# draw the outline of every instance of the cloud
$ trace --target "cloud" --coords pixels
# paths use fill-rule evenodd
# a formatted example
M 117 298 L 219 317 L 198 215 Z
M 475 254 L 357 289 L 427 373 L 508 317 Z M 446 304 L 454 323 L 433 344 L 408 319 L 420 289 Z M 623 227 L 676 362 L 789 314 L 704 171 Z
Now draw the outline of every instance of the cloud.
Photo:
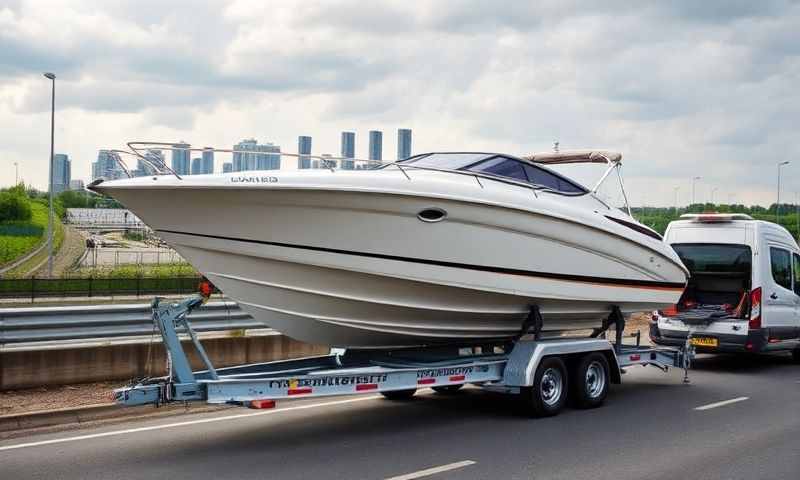
M 340 130 L 356 130 L 360 155 L 367 129 L 384 129 L 384 152 L 392 152 L 396 127 L 414 128 L 414 150 L 475 149 L 522 153 L 549 148 L 557 138 L 564 148 L 599 146 L 625 151 L 630 190 L 651 202 L 673 203 L 674 187 L 698 171 L 706 182 L 737 193 L 739 201 L 770 202 L 773 179 L 767 174 L 777 157 L 794 158 L 800 151 L 793 138 L 800 107 L 800 33 L 800 3 L 788 1 L 687 1 L 648 3 L 624 1 L 546 0 L 541 2 L 456 0 L 452 1 L 385 1 L 265 2 L 246 0 L 206 3 L 115 0 L 99 3 L 86 0 L 41 2 L 18 0 L 0 6 L 0 122 L 4 125 L 0 163 L 46 155 L 46 136 L 28 131 L 47 124 L 49 93 L 41 71 L 57 72 L 61 148 L 77 158 L 75 170 L 85 177 L 98 148 L 121 145 L 125 140 L 147 138 L 229 146 L 250 135 L 292 149 L 299 134 L 312 134 L 315 152 L 337 152 Z M 32 179 L 41 186 L 46 178 L 39 168 Z M 0 182 L 8 182 L 7 168 L 0 164 Z

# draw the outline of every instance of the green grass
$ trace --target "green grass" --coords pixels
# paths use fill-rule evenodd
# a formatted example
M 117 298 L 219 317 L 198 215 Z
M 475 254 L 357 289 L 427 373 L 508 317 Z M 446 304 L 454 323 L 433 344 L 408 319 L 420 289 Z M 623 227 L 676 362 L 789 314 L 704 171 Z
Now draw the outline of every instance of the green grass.
M 192 276 L 198 276 L 199 274 L 192 266 L 186 263 L 178 263 L 174 264 L 150 265 L 126 265 L 108 268 L 82 268 L 69 274 L 70 278 L 86 278 L 90 277 L 99 278 L 134 278 L 138 277 L 159 278 L 187 277 Z
M 6 222 L 0 223 L 0 265 L 8 264 L 39 246 L 45 240 L 48 220 L 48 208 L 40 203 L 31 202 L 32 214 L 32 219 L 28 222 Z

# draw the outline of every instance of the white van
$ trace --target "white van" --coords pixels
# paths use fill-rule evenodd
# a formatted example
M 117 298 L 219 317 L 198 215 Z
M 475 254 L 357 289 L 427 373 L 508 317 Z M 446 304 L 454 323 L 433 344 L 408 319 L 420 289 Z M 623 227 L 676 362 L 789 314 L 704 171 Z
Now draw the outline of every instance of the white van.
M 663 239 L 673 247 L 692 275 L 678 304 L 671 308 L 653 313 L 650 329 L 651 341 L 664 345 L 683 345 L 688 334 L 692 330 L 691 341 L 700 352 L 762 352 L 791 350 L 796 361 L 800 361 L 800 248 L 787 230 L 773 223 L 755 220 L 744 214 L 687 214 L 669 224 Z

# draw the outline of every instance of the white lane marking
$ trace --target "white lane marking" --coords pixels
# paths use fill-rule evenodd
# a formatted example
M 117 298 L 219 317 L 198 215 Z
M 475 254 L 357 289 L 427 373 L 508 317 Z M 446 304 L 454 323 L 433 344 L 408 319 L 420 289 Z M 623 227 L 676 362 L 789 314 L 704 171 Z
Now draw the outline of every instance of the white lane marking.
M 113 436 L 157 430 L 224 421 L 267 415 L 271 415 L 294 411 L 347 404 L 378 399 L 382 397 L 374 394 L 373 396 L 326 402 L 269 410 L 253 413 L 248 413 L 180 422 L 99 433 L 33 442 L 4 446 L 0 446 L 0 451 L 11 450 L 46 445 L 62 443 Z
M 702 411 L 711 409 L 736 403 L 750 399 L 747 397 L 738 397 L 728 400 L 722 401 L 701 406 L 694 408 L 698 411 Z
M 433 475 L 436 474 L 461 468 L 476 464 L 476 461 L 467 460 L 462 461 L 440 466 L 414 472 L 398 476 L 391 477 L 384 480 L 411 480 Z

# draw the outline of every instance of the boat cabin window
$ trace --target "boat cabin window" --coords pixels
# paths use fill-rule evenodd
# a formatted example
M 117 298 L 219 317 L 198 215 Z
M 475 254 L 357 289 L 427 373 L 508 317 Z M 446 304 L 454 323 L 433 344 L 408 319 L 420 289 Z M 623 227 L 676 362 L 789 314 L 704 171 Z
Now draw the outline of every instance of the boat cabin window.
M 495 157 L 467 168 L 467 170 L 505 177 L 541 186 L 555 191 L 567 193 L 585 193 L 584 189 L 553 173 L 538 167 L 516 160 L 504 157 Z

